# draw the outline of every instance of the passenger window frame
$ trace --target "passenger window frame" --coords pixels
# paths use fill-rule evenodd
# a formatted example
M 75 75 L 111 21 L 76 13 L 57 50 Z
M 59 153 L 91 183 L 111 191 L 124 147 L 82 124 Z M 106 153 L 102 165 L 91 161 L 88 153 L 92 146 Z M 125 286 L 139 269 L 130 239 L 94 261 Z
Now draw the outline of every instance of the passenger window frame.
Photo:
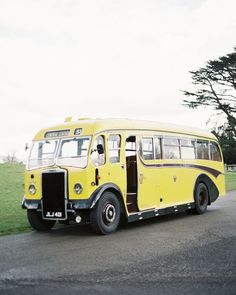
M 157 135 L 154 135 L 153 139 L 154 141 L 154 160 L 162 160 L 163 158 L 163 150 L 162 141 L 162 137 Z M 159 143 L 160 151 L 160 158 L 157 158 L 157 154 L 156 145 L 157 147 L 156 143 L 158 142 Z
M 222 162 L 223 160 L 223 158 L 220 147 L 218 143 L 214 141 L 210 141 L 209 144 L 209 150 L 210 156 L 210 160 L 216 162 Z M 214 160 L 212 157 L 212 153 L 211 149 L 212 145 L 216 146 L 218 152 L 219 158 L 219 160 Z
M 162 139 L 162 159 L 165 160 L 179 160 L 183 159 L 181 157 L 181 150 L 180 141 L 179 137 L 163 136 Z M 172 158 L 168 157 L 165 157 L 165 146 L 168 147 L 174 147 L 178 148 L 178 151 L 179 157 L 175 158 L 177 157 Z M 179 143 L 177 144 L 165 144 L 165 140 L 175 140 Z
M 146 136 L 141 136 L 140 138 L 140 142 L 139 147 L 140 145 L 139 152 L 140 156 L 143 161 L 154 161 L 155 159 L 155 148 L 154 137 L 152 136 L 144 135 Z M 142 140 L 145 139 L 143 140 L 147 139 L 152 140 L 152 150 L 153 158 L 151 159 L 145 159 L 143 156 L 143 144 Z
M 197 160 L 197 154 L 196 143 L 196 139 L 194 138 L 181 138 L 179 139 L 180 143 L 180 147 L 181 159 L 187 161 Z M 183 148 L 193 148 L 194 150 L 194 158 L 184 158 L 183 155 Z M 182 143 L 182 141 L 190 141 L 194 144 L 192 145 L 190 145 Z
M 196 159 L 199 160 L 207 161 L 211 160 L 210 149 L 210 141 L 208 140 L 201 139 L 197 139 L 196 142 Z M 199 158 L 198 155 L 198 144 L 201 143 L 207 143 L 208 154 L 207 152 L 208 157 L 207 159 L 203 158 Z
M 121 152 L 122 138 L 121 134 L 115 133 L 116 134 L 110 133 L 112 134 L 108 134 L 107 139 L 107 149 L 109 161 L 110 164 L 120 164 L 121 162 Z M 112 137 L 113 136 L 118 136 L 119 138 L 119 147 L 114 149 L 110 149 L 109 145 L 109 141 L 110 137 Z M 116 162 L 112 162 L 111 159 L 110 155 L 110 151 L 114 151 L 112 150 L 120 152 L 118 154 L 118 161 Z

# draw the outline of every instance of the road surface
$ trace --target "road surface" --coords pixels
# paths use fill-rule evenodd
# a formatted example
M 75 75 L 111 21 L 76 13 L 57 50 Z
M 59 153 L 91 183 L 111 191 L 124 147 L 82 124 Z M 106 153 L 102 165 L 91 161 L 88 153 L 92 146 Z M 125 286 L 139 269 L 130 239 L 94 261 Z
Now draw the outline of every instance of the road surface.
M 97 236 L 91 231 L 89 226 L 69 226 L 53 230 L 49 233 L 40 233 L 36 232 L 0 237 L 0 294 L 84 294 L 88 295 L 93 294 L 168 294 L 218 294 L 236 294 L 236 190 L 212 204 L 204 215 L 198 216 L 185 213 L 165 216 L 122 226 L 117 233 L 107 236 Z

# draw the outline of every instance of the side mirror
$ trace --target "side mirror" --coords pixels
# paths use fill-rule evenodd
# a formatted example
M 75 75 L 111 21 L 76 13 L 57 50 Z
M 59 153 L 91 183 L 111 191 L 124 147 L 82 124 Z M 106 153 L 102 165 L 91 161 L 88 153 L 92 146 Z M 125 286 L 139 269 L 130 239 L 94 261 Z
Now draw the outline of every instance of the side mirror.
M 104 148 L 102 144 L 98 144 L 97 147 L 97 151 L 99 155 L 104 154 Z

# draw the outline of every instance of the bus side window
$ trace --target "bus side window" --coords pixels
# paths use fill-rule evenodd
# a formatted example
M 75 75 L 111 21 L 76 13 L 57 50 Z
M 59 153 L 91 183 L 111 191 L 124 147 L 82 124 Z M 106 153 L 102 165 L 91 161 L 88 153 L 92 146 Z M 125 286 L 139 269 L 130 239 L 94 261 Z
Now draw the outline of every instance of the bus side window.
M 105 164 L 105 143 L 104 136 L 101 135 L 97 137 L 94 142 L 91 157 L 92 161 L 95 166 L 100 166 Z M 101 150 L 101 146 L 103 148 L 103 152 L 102 154 L 100 150 L 99 151 L 99 147 Z
M 142 138 L 141 141 L 141 155 L 144 160 L 154 160 L 154 153 L 153 142 L 153 138 Z
M 195 159 L 195 141 L 191 139 L 182 139 L 180 140 L 181 144 L 181 158 L 187 160 L 191 160 Z
M 219 147 L 217 144 L 218 143 L 212 142 L 210 144 L 210 150 L 211 160 L 216 161 L 217 161 L 221 162 L 222 160 Z
M 164 138 L 163 141 L 163 158 L 166 159 L 180 159 L 180 153 L 179 144 L 179 140 L 176 138 Z
M 209 145 L 208 141 L 201 140 L 197 140 L 197 159 L 209 160 L 209 148 L 208 150 Z
M 157 137 L 154 138 L 155 148 L 155 159 L 160 159 L 162 158 L 161 151 L 161 139 Z
M 110 163 L 119 163 L 120 161 L 120 153 L 121 139 L 120 135 L 110 135 L 108 140 L 108 144 L 109 154 Z

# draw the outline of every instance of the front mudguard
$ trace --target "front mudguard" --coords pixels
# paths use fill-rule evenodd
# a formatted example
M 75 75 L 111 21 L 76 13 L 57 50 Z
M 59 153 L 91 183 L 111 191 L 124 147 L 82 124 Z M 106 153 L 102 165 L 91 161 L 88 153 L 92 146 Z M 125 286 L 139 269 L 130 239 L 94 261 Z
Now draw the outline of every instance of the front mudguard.
M 101 197 L 105 190 L 110 190 L 116 193 L 120 196 L 122 196 L 122 193 L 118 186 L 112 183 L 106 183 L 95 190 L 92 194 L 89 199 L 83 200 L 81 200 L 71 201 L 74 210 L 75 209 L 90 209 L 94 208 L 97 203 Z

